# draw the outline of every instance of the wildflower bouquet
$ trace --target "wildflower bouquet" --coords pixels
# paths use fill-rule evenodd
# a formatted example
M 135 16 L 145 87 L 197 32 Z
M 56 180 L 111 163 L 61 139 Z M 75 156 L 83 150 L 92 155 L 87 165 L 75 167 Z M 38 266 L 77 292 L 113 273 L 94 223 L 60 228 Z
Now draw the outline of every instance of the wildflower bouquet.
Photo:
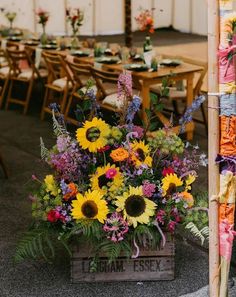
M 151 11 L 146 9 L 141 9 L 140 13 L 135 19 L 139 28 L 139 30 L 144 31 L 146 31 L 148 33 L 154 33 L 154 20 L 152 16 Z
M 187 212 L 194 205 L 194 199 L 191 193 L 192 186 L 197 176 L 198 161 L 195 148 L 191 151 L 187 150 L 182 140 L 175 134 L 165 127 L 153 133 L 146 131 L 150 125 L 143 127 L 134 124 L 134 117 L 141 104 L 139 96 L 132 96 L 132 86 L 129 75 L 121 74 L 118 84 L 119 100 L 123 100 L 124 112 L 118 125 L 109 124 L 102 117 L 96 104 L 94 90 L 87 89 L 82 105 L 77 112 L 82 120 L 85 114 L 89 116 L 80 123 L 75 135 L 69 133 L 61 116 L 57 120 L 53 113 L 53 124 L 56 143 L 52 148 L 48 150 L 41 139 L 41 153 L 43 160 L 51 167 L 51 172 L 42 180 L 33 175 L 37 187 L 31 194 L 34 223 L 33 227 L 19 243 L 16 254 L 16 260 L 19 261 L 27 257 L 34 257 L 38 256 L 49 259 L 54 255 L 53 245 L 57 242 L 62 244 L 69 251 L 70 244 L 75 241 L 83 245 L 89 242 L 93 246 L 95 255 L 104 250 L 110 260 L 114 260 L 123 251 L 130 256 L 134 251 L 137 256 L 139 247 L 146 246 L 157 247 L 161 241 L 165 242 L 165 231 L 174 232 L 177 225 L 183 223 Z M 58 114 L 58 110 L 53 106 L 54 111 Z

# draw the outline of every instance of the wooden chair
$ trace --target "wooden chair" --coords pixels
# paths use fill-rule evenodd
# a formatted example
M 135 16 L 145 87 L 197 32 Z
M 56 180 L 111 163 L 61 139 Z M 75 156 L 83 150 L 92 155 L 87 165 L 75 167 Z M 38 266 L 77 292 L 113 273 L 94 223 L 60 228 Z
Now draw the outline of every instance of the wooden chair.
M 0 79 L 1 83 L 0 92 L 0 108 L 2 107 L 4 98 L 7 90 L 9 80 L 10 72 L 10 67 L 8 58 L 5 51 L 2 49 L 0 49 Z
M 121 72 L 110 72 L 95 68 L 91 68 L 92 75 L 95 80 L 97 88 L 97 99 L 98 103 L 102 108 L 115 112 L 121 112 L 121 107 L 123 106 L 123 102 L 118 98 L 117 89 L 117 84 L 119 76 Z M 140 86 L 140 82 L 133 79 L 133 84 L 134 88 L 133 90 L 133 94 L 138 94 L 141 87 Z
M 14 49 L 7 48 L 7 54 L 9 58 L 10 62 L 9 90 L 6 102 L 6 109 L 8 109 L 10 103 L 18 104 L 24 107 L 23 113 L 25 114 L 27 113 L 31 96 L 34 82 L 39 79 L 45 78 L 47 75 L 47 71 L 38 69 L 35 66 L 30 56 L 26 50 L 22 50 Z M 16 83 L 26 86 L 26 93 L 25 97 L 21 98 L 13 98 L 13 94 Z M 23 63 L 27 68 L 20 67 Z
M 179 56 L 172 56 L 171 58 L 179 59 L 186 63 L 192 64 L 195 65 L 202 67 L 202 71 L 195 74 L 194 79 L 194 88 L 193 92 L 194 98 L 202 94 L 201 89 L 205 77 L 208 69 L 208 65 L 207 62 L 205 62 L 185 57 Z M 174 111 L 177 115 L 181 115 L 180 114 L 178 106 L 178 102 L 181 101 L 185 103 L 185 109 L 186 107 L 186 100 L 187 92 L 185 87 L 183 84 L 183 90 L 179 90 L 175 87 L 170 87 L 169 98 L 173 105 Z M 208 127 L 207 116 L 203 106 L 202 104 L 200 108 L 201 110 L 203 120 L 194 119 L 194 121 L 202 123 L 205 125 L 206 132 L 208 131 Z M 160 94 L 160 85 L 158 85 L 151 88 L 151 92 L 155 93 Z
M 89 78 L 91 78 L 91 65 L 89 64 L 81 64 L 81 61 L 74 59 L 74 62 L 66 60 L 66 62 L 73 77 L 74 83 L 74 84 L 73 88 L 69 97 L 68 103 L 67 103 L 64 116 L 66 121 L 72 124 L 77 125 L 78 121 L 70 115 L 73 108 L 75 108 L 77 102 L 81 100 L 81 96 L 78 91 L 81 90 L 84 94 L 86 91 L 86 84 Z M 97 89 L 98 88 L 94 87 L 93 88 L 96 95 Z
M 92 75 L 96 83 L 97 91 L 97 101 L 100 106 L 105 109 L 115 112 L 120 112 L 121 110 L 122 102 L 118 99 L 117 90 L 117 83 L 119 76 L 120 72 L 110 72 L 95 68 L 91 68 Z
M 42 55 L 46 63 L 48 71 L 48 80 L 45 86 L 46 90 L 42 109 L 41 114 L 41 120 L 43 120 L 45 116 L 45 113 L 52 113 L 52 112 L 49 106 L 51 103 L 55 103 L 55 100 L 60 106 L 60 112 L 63 113 L 65 112 L 65 108 L 67 103 L 67 99 L 70 91 L 72 90 L 74 83 L 73 79 L 67 67 L 67 65 L 64 59 L 61 55 L 56 54 L 47 52 L 43 52 Z M 59 98 L 56 98 L 55 95 L 59 95 Z

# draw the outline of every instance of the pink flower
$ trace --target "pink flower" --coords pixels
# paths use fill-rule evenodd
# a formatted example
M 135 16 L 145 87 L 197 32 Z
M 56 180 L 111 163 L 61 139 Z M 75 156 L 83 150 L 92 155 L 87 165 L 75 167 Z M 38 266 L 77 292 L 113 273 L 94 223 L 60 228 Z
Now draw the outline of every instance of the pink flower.
M 108 145 L 105 146 L 97 150 L 98 152 L 102 153 L 110 149 L 110 146 Z
M 162 175 L 165 176 L 169 174 L 174 174 L 174 169 L 170 167 L 166 168 L 164 168 L 162 172 Z
M 47 215 L 47 220 L 52 223 L 56 222 L 61 219 L 61 215 L 58 211 L 54 210 L 50 210 Z
M 111 168 L 107 170 L 106 173 L 106 178 L 111 179 L 112 179 L 116 176 L 117 172 L 118 171 L 114 168 Z
M 169 232 L 174 233 L 177 223 L 173 221 L 170 221 L 167 226 Z
M 137 134 L 137 138 L 141 139 L 143 137 L 144 133 L 144 129 L 142 127 L 135 125 L 134 125 L 132 129 L 132 132 L 136 132 Z
M 147 181 L 145 181 L 142 187 L 143 194 L 147 197 L 149 198 L 152 197 L 155 192 L 156 188 L 156 185 L 152 183 L 150 183 Z
M 166 214 L 167 213 L 163 210 L 159 210 L 157 213 L 156 220 L 163 225 L 164 225 L 164 218 Z

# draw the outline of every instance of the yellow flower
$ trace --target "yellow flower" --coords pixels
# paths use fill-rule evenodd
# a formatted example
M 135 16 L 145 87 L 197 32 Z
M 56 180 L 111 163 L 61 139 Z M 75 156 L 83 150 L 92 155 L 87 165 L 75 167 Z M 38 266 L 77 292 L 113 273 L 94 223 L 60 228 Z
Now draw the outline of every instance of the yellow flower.
M 190 208 L 194 205 L 194 201 L 193 196 L 189 193 L 185 191 L 183 192 L 180 193 L 180 194 L 185 202 L 186 202 L 189 208 Z
M 196 180 L 196 176 L 192 174 L 189 174 L 186 180 L 185 179 L 186 188 L 185 186 L 185 191 L 191 190 L 191 184 Z
M 51 195 L 56 196 L 60 193 L 60 189 L 58 189 L 56 182 L 53 176 L 54 175 L 47 175 L 44 180 L 46 187 L 46 191 L 50 193 Z
M 103 196 L 100 191 L 91 191 L 89 190 L 83 195 L 79 193 L 76 197 L 77 199 L 73 201 L 72 202 L 72 218 L 77 219 L 98 220 L 100 223 L 104 223 L 105 220 L 109 211 L 108 210 L 107 204 L 105 200 L 103 198 L 102 200 Z
M 103 148 L 108 142 L 107 137 L 108 137 L 110 133 L 110 129 L 108 124 L 107 124 L 102 120 L 95 117 L 92 121 L 87 121 L 84 123 L 82 128 L 78 128 L 77 131 L 77 140 L 83 149 L 87 149 L 91 152 L 97 152 L 97 150 Z
M 183 185 L 183 181 L 175 174 L 167 174 L 162 180 L 162 184 L 163 196 L 168 195 L 170 195 L 176 191 L 176 188 Z
M 130 186 L 128 192 L 123 193 L 123 196 L 119 196 L 116 201 L 115 203 L 117 207 L 117 211 L 123 211 L 124 218 L 128 221 L 130 225 L 133 225 L 135 229 L 136 228 L 138 223 L 144 224 L 148 224 L 150 221 L 150 217 L 154 216 L 156 207 L 156 204 L 152 201 L 148 199 L 143 196 L 142 186 L 138 187 L 134 187 Z
M 115 162 L 121 162 L 127 159 L 128 159 L 129 155 L 128 151 L 121 147 L 116 149 L 111 152 L 110 156 L 113 160 Z
M 119 128 L 115 127 L 112 127 L 111 130 L 111 136 L 117 140 L 120 140 L 122 136 L 122 133 Z
M 109 192 L 113 192 L 119 189 L 123 184 L 123 177 L 119 169 L 119 168 L 114 165 L 107 164 L 106 166 L 102 167 L 98 167 L 95 173 L 91 178 L 91 186 L 93 190 L 99 190 L 103 195 L 107 193 L 109 190 Z M 116 170 L 116 174 L 113 178 L 109 178 L 105 175 L 110 169 L 114 169 Z
M 148 155 L 150 154 L 150 150 L 148 145 L 145 145 L 143 141 L 139 141 L 138 143 L 137 141 L 131 144 L 131 151 L 132 149 L 131 155 L 131 159 L 134 163 L 136 167 L 140 167 L 142 165 L 146 165 L 149 167 L 153 166 L 152 165 L 152 158 Z

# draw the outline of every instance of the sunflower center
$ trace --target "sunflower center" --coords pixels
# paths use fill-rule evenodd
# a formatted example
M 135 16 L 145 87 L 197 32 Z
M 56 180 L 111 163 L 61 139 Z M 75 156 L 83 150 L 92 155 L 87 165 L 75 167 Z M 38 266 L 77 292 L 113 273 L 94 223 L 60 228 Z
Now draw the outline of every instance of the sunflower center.
M 101 132 L 100 131 L 97 127 L 93 127 L 89 128 L 86 132 L 86 136 L 87 140 L 91 142 L 95 142 L 100 136 Z
M 97 215 L 98 211 L 98 208 L 95 202 L 91 200 L 89 200 L 85 202 L 82 206 L 81 210 L 83 214 L 86 218 L 93 218 Z
M 176 192 L 176 185 L 174 183 L 170 183 L 167 191 L 167 195 L 171 195 Z
M 103 186 L 107 186 L 108 183 L 112 181 L 112 179 L 106 177 L 106 174 L 104 174 L 98 177 L 98 182 L 99 188 L 103 189 L 102 188 Z
M 145 160 L 145 156 L 144 151 L 140 148 L 139 147 L 136 151 L 136 152 L 138 156 L 137 156 L 140 161 L 144 161 Z
M 132 217 L 138 217 L 144 213 L 146 208 L 146 204 L 144 199 L 142 196 L 136 195 L 132 195 L 128 197 L 125 202 L 125 209 L 127 214 Z

